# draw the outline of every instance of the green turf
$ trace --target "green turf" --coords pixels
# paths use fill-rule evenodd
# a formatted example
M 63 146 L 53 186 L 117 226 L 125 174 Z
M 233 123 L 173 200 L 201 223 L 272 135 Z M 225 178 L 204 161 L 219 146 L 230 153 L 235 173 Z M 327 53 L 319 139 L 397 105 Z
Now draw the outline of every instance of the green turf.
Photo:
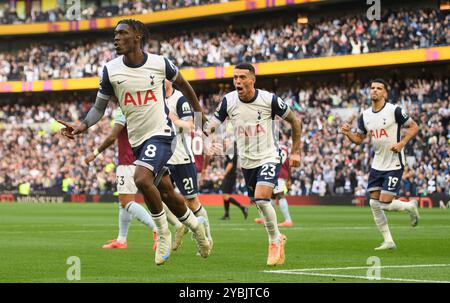
M 173 253 L 166 264 L 158 267 L 154 263 L 154 254 L 151 248 L 151 233 L 137 221 L 133 221 L 128 236 L 129 249 L 125 250 L 107 250 L 99 248 L 104 242 L 117 236 L 117 203 L 93 204 L 32 204 L 0 203 L 0 282 L 67 282 L 66 272 L 69 267 L 66 263 L 67 257 L 76 256 L 81 260 L 81 282 L 334 282 L 365 282 L 369 281 L 356 276 L 366 276 L 367 269 L 309 270 L 301 274 L 271 273 L 266 270 L 295 270 L 315 268 L 335 268 L 367 266 L 367 259 L 371 256 L 380 257 L 382 266 L 410 265 L 411 267 L 381 268 L 381 277 L 397 279 L 401 282 L 407 279 L 450 281 L 450 210 L 428 209 L 421 210 L 422 220 L 417 228 L 409 227 L 409 216 L 403 213 L 388 213 L 391 230 L 398 247 L 396 251 L 376 252 L 372 249 L 381 242 L 381 237 L 373 222 L 370 208 L 317 206 L 299 207 L 289 207 L 296 224 L 294 228 L 281 229 L 288 236 L 285 265 L 274 268 L 265 267 L 267 252 L 267 236 L 262 226 L 252 222 L 257 210 L 251 206 L 249 219 L 245 221 L 237 208 L 231 207 L 231 221 L 222 221 L 218 219 L 222 214 L 222 207 L 206 207 L 209 213 L 215 245 L 212 255 L 206 260 L 195 255 L 195 245 L 190 239 L 190 235 L 186 235 L 181 249 Z M 448 264 L 440 267 L 427 266 L 430 264 Z M 313 276 L 309 274 L 325 274 L 334 276 Z M 396 280 L 380 280 L 384 282 L 391 282 Z M 416 267 L 424 263 L 427 267 Z M 353 276 L 343 278 L 337 275 Z

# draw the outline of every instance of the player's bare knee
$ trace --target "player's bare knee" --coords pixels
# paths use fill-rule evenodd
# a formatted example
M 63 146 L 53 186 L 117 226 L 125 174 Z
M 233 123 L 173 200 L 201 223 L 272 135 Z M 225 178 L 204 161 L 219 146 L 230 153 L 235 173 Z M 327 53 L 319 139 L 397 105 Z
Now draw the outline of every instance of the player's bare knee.
M 383 203 L 391 203 L 394 198 L 394 196 L 392 195 L 381 194 L 379 198 L 379 201 Z
M 254 198 L 256 200 L 269 200 L 269 202 L 272 198 L 272 192 L 268 191 L 258 191 L 260 192 L 256 192 Z
M 192 209 L 197 210 L 200 206 L 201 205 L 197 198 L 198 197 L 193 197 L 195 198 L 186 199 L 186 203 L 190 209 Z
M 379 200 L 380 196 L 380 192 L 378 191 L 374 192 L 370 192 L 370 198 L 372 199 Z

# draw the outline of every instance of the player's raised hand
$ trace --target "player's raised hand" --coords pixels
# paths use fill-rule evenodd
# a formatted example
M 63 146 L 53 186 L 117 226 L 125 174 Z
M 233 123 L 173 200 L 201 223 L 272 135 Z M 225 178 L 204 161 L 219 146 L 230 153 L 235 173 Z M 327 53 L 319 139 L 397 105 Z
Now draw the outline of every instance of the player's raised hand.
M 75 126 L 71 124 L 61 120 L 56 119 L 57 122 L 65 126 L 65 128 L 62 128 L 60 131 L 61 134 L 65 137 L 72 140 L 74 139 L 74 137 L 72 133 L 74 131 L 75 127 Z
M 298 153 L 292 153 L 289 160 L 289 165 L 292 167 L 299 167 L 300 165 L 300 154 Z
M 81 123 L 78 125 L 74 125 L 70 123 L 60 120 L 57 119 L 56 121 L 60 123 L 66 127 L 60 130 L 62 131 L 60 131 L 63 136 L 72 140 L 75 139 L 75 135 L 77 135 L 87 130 L 87 125 L 83 124 L 85 123 Z
M 351 131 L 351 126 L 356 116 L 355 115 L 351 115 L 341 127 L 341 131 L 344 135 L 348 135 Z
M 87 125 L 84 123 L 80 123 L 80 124 L 76 126 L 72 133 L 72 135 L 77 135 L 84 132 L 88 129 Z

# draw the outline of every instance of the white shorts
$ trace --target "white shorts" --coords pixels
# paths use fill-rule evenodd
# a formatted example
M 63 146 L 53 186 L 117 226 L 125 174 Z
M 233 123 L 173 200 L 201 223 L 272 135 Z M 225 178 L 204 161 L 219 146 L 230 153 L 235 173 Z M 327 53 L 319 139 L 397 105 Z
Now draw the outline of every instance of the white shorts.
M 138 190 L 134 182 L 135 165 L 119 165 L 116 170 L 116 172 L 117 190 L 118 194 L 135 194 L 139 191 Z
M 287 193 L 286 180 L 284 179 L 279 179 L 277 180 L 277 184 L 274 188 L 273 193 L 276 194 L 283 193 Z

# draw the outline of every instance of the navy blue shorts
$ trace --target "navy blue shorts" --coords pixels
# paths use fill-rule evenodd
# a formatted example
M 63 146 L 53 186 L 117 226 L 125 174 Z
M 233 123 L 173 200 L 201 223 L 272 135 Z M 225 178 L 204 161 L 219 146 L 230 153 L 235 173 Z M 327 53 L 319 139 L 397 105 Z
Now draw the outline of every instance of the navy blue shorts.
M 197 173 L 196 168 L 194 163 L 187 163 L 189 164 L 167 165 L 170 171 L 171 177 L 176 186 L 180 192 L 186 199 L 190 199 L 196 197 L 198 194 L 198 190 Z
M 171 157 L 173 153 L 174 148 L 172 148 L 172 144 L 176 144 L 176 140 L 174 140 L 175 136 L 153 136 L 143 142 L 140 146 L 133 148 L 133 152 L 136 159 L 134 164 L 145 167 L 152 171 L 156 178 L 156 176 L 166 164 Z
M 400 188 L 400 184 L 402 179 L 403 169 L 397 170 L 386 171 L 382 171 L 371 169 L 369 175 L 367 191 L 371 192 L 376 191 L 381 191 L 382 195 L 383 194 L 399 195 L 398 194 Z
M 278 177 L 281 167 L 281 163 L 267 163 L 252 169 L 246 169 L 242 168 L 242 170 L 248 191 L 248 195 L 250 198 L 254 198 L 255 189 L 257 184 L 275 187 L 277 183 Z

